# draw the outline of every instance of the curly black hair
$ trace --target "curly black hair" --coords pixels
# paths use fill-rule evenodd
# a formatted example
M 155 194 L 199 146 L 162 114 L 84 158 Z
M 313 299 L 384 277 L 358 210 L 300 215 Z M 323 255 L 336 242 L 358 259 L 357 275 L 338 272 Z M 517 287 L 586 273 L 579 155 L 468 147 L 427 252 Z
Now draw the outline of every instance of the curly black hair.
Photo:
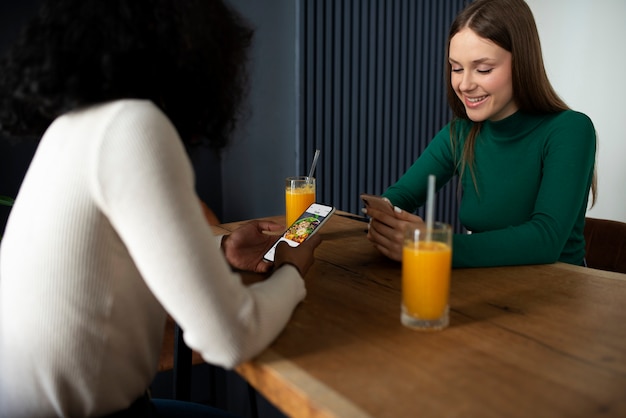
M 26 25 L 15 44 L 0 61 L 0 131 L 15 136 L 40 136 L 55 118 L 70 110 L 116 99 L 133 98 L 152 100 L 169 117 L 186 143 L 200 137 L 206 137 L 210 145 L 219 149 L 225 145 L 241 114 L 240 109 L 247 87 L 246 60 L 253 31 L 239 14 L 219 0 L 45 0 L 35 17 Z

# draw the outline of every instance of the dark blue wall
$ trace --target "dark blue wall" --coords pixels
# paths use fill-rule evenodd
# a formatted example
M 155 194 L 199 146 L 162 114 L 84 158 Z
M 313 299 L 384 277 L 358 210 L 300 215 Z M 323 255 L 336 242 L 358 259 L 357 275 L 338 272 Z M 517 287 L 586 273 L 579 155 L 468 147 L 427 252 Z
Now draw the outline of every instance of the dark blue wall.
M 310 161 L 316 148 L 322 150 L 317 175 L 317 199 L 349 212 L 359 213 L 362 206 L 359 196 L 362 192 L 380 194 L 406 172 L 435 135 L 451 118 L 446 98 L 446 86 L 449 81 L 444 79 L 448 27 L 467 0 L 311 0 L 302 3 L 299 59 L 301 63 L 299 77 L 303 91 L 300 109 L 302 164 Z M 453 181 L 437 193 L 435 219 L 458 226 L 457 182 Z
M 229 221 L 284 214 L 284 179 L 288 176 L 305 174 L 306 169 L 299 165 L 297 120 L 298 94 L 296 73 L 297 9 L 299 1 L 289 0 L 258 1 L 254 0 L 232 0 L 231 3 L 254 25 L 255 33 L 250 59 L 251 83 L 248 103 L 249 107 L 248 119 L 244 121 L 228 149 L 223 153 L 222 166 L 224 221 Z

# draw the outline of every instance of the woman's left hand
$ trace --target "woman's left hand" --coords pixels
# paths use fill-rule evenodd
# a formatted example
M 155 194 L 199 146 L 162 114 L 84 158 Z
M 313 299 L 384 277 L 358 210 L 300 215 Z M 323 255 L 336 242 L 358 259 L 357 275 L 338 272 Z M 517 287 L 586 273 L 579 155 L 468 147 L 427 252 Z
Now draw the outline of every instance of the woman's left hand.
M 370 218 L 369 227 L 367 237 L 376 247 L 382 254 L 396 261 L 401 261 L 405 231 L 411 227 L 420 227 L 425 224 L 421 217 L 405 211 L 397 207 L 394 207 L 394 214 L 390 215 L 379 210 L 370 208 L 365 212 Z
M 237 269 L 262 273 L 269 271 L 273 264 L 263 260 L 263 256 L 276 241 L 285 228 L 281 225 L 270 221 L 252 221 L 244 224 L 236 230 L 223 238 L 222 244 L 222 248 L 226 258 L 230 265 Z

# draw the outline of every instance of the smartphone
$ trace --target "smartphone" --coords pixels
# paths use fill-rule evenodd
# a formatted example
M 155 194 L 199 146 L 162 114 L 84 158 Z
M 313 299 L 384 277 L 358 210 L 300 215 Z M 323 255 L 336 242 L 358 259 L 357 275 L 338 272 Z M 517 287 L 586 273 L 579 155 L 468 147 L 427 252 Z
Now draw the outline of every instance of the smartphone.
M 330 217 L 335 211 L 334 207 L 317 203 L 312 203 L 306 210 L 283 234 L 264 256 L 264 260 L 272 262 L 274 261 L 276 247 L 280 242 L 285 241 L 292 247 L 296 247 L 318 231 L 321 227 Z
M 393 206 L 390 201 L 380 196 L 363 193 L 360 195 L 361 199 L 367 208 L 373 208 L 381 211 L 388 214 L 393 215 L 394 211 Z

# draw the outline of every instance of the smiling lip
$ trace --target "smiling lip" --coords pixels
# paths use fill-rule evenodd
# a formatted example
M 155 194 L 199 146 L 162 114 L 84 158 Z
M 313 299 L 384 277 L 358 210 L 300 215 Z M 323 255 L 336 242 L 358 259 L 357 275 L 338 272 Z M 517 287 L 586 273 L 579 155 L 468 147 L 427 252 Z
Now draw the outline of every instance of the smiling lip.
M 480 105 L 486 100 L 488 96 L 484 95 L 485 96 L 475 97 L 471 97 L 465 96 L 465 104 L 466 106 L 471 108 L 476 107 Z

